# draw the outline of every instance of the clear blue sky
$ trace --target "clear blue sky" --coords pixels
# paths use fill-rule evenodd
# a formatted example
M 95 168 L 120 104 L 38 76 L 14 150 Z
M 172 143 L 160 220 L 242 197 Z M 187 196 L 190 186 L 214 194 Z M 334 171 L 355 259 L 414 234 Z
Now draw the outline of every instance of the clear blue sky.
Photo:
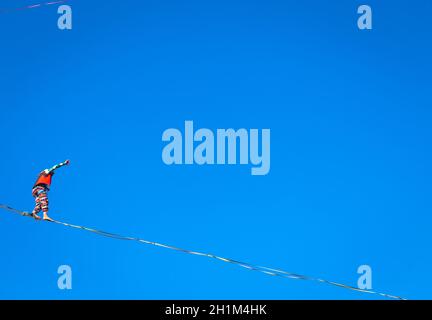
M 416 299 L 431 298 L 431 161 L 432 114 L 431 81 L 431 4 L 427 1 L 366 1 L 374 9 L 373 31 L 360 32 L 356 25 L 358 1 L 73 1 L 73 31 L 58 31 L 55 6 L 0 15 L 1 40 L 0 61 L 0 148 L 1 202 L 28 211 L 33 207 L 31 188 L 38 171 L 70 157 L 72 166 L 58 170 L 50 196 L 51 215 L 56 219 L 224 256 L 354 285 L 358 282 L 357 267 L 366 263 L 373 268 L 373 289 Z M 228 264 L 143 245 L 116 240 L 0 212 L 0 298 L 49 299 L 106 299 L 375 299 L 371 296 L 313 283 L 269 277 Z M 245 166 L 167 166 L 161 161 L 162 133 L 166 128 L 181 128 L 186 120 L 193 120 L 198 128 L 271 128 L 272 167 L 269 176 L 255 178 Z M 68 263 L 73 269 L 73 290 L 57 290 L 57 266 Z M 34 1 L 1 1 L 1 7 L 21 7 Z

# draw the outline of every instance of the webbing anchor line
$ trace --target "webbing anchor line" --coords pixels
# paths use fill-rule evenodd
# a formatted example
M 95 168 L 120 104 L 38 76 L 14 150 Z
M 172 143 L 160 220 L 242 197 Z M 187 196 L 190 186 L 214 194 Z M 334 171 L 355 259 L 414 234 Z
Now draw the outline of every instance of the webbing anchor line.
M 219 256 L 212 254 L 193 251 L 155 242 L 133 237 L 124 236 L 104 231 L 54 220 L 52 223 L 68 227 L 88 231 L 103 236 L 121 240 L 132 241 L 154 246 L 182 252 L 193 255 L 202 256 L 237 265 L 250 270 L 260 272 L 267 275 L 285 278 L 318 282 L 354 291 L 376 295 L 387 298 L 401 300 L 407 300 L 402 297 L 370 290 L 362 289 L 347 285 L 327 280 L 293 273 L 282 270 L 259 266 Z M 0 204 L 0 208 L 23 216 L 32 217 L 30 213 L 12 208 L 6 205 Z

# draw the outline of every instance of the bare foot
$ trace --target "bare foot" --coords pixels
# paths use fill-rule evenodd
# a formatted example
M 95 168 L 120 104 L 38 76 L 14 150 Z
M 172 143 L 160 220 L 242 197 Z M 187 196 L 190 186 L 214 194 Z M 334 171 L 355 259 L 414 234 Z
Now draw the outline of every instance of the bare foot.
M 53 222 L 54 220 L 50 218 L 47 214 L 44 214 L 43 216 L 43 220 L 46 221 Z
M 35 220 L 39 220 L 42 218 L 36 214 L 32 214 L 34 213 L 30 214 Z

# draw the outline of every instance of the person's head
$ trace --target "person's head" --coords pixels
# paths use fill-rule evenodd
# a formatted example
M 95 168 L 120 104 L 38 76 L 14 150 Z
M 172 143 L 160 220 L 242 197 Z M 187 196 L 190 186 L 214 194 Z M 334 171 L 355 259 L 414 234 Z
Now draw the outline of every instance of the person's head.
M 49 172 L 51 171 L 48 169 L 46 169 L 41 172 L 46 175 L 47 175 L 51 173 L 51 175 L 54 175 L 54 171 Z

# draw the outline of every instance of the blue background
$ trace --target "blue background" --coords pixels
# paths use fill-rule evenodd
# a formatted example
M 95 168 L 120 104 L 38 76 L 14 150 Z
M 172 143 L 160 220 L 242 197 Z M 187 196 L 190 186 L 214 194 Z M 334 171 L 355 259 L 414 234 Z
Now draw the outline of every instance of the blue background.
M 353 285 L 357 285 L 357 267 L 366 263 L 373 268 L 373 289 L 413 299 L 431 298 L 431 150 L 431 4 L 426 1 L 366 1 L 373 8 L 373 31 L 357 30 L 357 8 L 364 1 L 77 1 L 73 1 L 73 31 L 58 30 L 56 6 L 0 14 L 1 39 L 0 72 L 0 175 L 2 179 L 0 202 L 24 210 L 32 210 L 31 187 L 39 171 L 70 157 L 72 165 L 57 172 L 50 195 L 50 212 L 55 219 L 215 254 Z M 271 277 L 220 262 L 163 249 L 99 237 L 97 235 L 0 212 L 0 299 L 53 299 L 373 299 L 377 297 L 314 283 Z M 271 128 L 272 166 L 268 177 L 251 177 L 249 166 L 165 166 L 161 160 L 162 132 L 168 128 L 183 128 L 185 120 L 193 120 L 196 128 Z M 57 289 L 57 266 L 69 264 L 73 271 L 73 289 L 65 292 Z M 33 1 L 1 1 L 1 8 L 21 7 Z

